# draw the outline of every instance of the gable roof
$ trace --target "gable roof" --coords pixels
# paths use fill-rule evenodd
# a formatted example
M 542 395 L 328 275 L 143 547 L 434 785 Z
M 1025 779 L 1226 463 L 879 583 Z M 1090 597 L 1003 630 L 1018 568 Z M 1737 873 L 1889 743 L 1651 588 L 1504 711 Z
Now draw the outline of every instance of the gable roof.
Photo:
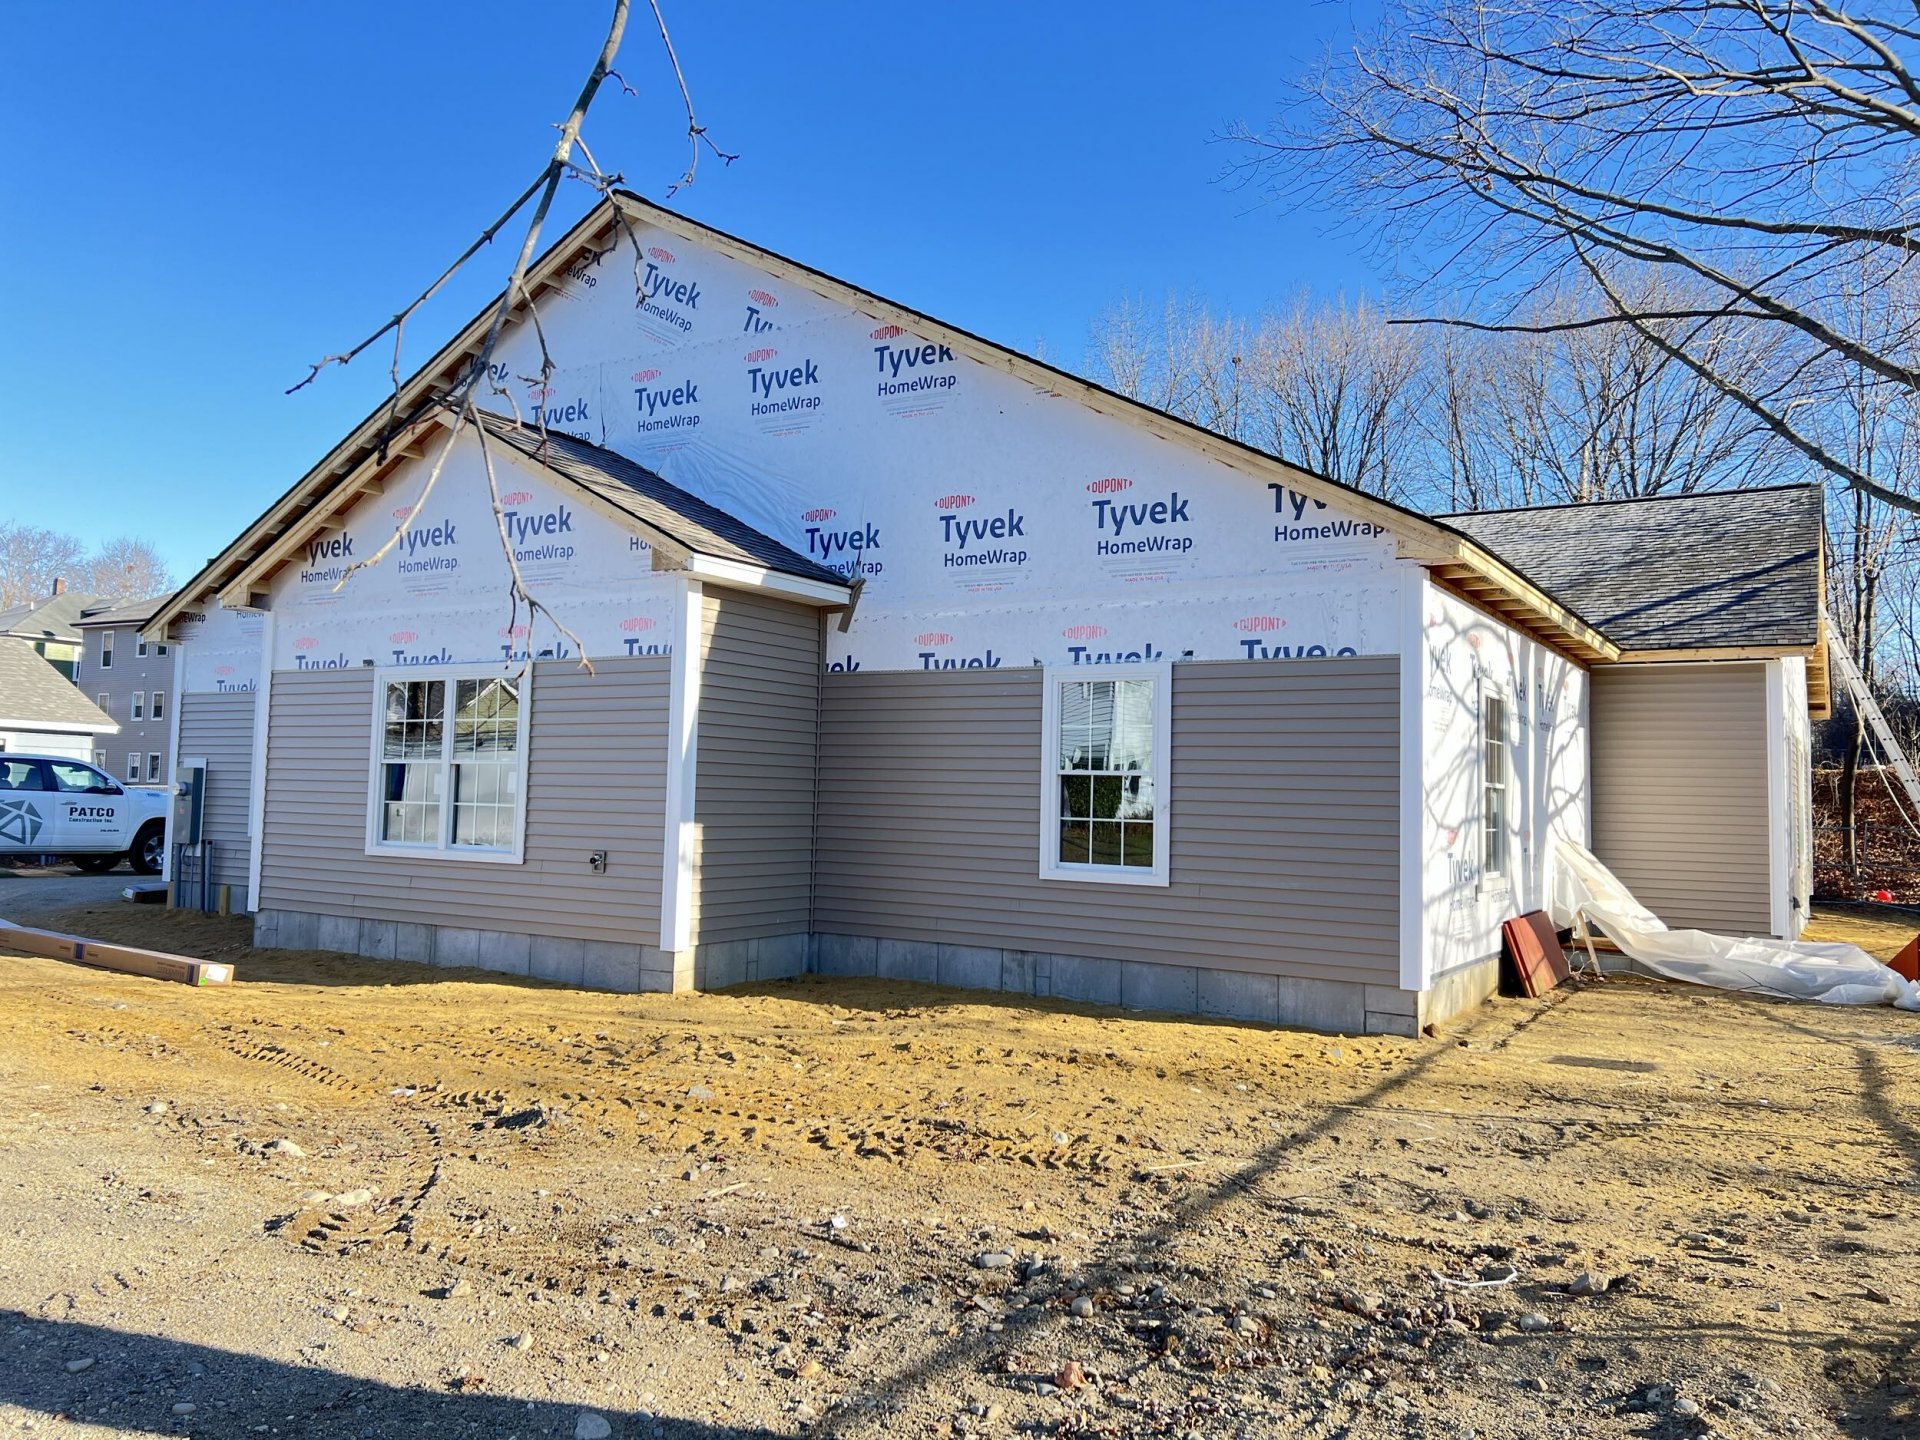
M 0 636 L 0 729 L 12 723 L 28 728 L 116 734 L 120 727 L 35 650 L 27 640 L 11 636 Z
M 1500 555 L 1604 632 L 1630 655 L 1721 649 L 1812 649 L 1820 639 L 1822 496 L 1818 485 L 1801 485 L 1449 515 L 1447 521 Z
M 692 554 L 754 566 L 846 590 L 847 579 L 616 452 L 559 431 L 541 429 L 485 411 L 475 411 L 488 434 L 504 442 L 519 455 L 585 491 Z
M 84 608 L 100 598 L 89 594 L 66 591 L 60 594 L 18 604 L 0 611 L 0 636 L 11 636 L 36 642 L 53 641 L 76 644 L 83 638 L 75 626 Z
M 120 600 L 97 603 L 82 611 L 76 623 L 82 627 L 105 625 L 145 624 L 169 597 L 164 593 L 139 600 Z
M 527 305 L 564 280 L 566 269 L 585 253 L 614 249 L 630 222 L 650 225 L 797 284 L 886 324 L 890 322 L 1021 381 L 1070 398 L 1261 480 L 1283 483 L 1309 498 L 1329 501 L 1394 535 L 1400 556 L 1428 566 L 1436 583 L 1583 663 L 1618 658 L 1618 646 L 1503 560 L 1446 523 L 1354 489 L 877 295 L 621 190 L 601 202 L 532 264 L 511 320 L 524 319 Z M 249 567 L 281 545 L 292 527 L 340 510 L 408 454 L 399 434 L 427 414 L 482 349 L 498 296 L 402 385 L 397 402 L 382 402 L 309 471 L 166 602 L 144 629 L 161 640 L 174 617 L 211 590 L 233 607 L 255 603 L 246 582 Z

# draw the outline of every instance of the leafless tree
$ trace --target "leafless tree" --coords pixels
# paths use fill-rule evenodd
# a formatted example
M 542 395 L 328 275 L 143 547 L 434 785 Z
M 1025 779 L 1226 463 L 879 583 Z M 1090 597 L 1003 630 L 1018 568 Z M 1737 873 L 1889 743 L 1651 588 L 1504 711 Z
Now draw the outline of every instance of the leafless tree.
M 1852 321 L 1853 280 L 1865 271 L 1887 287 L 1920 253 L 1920 78 L 1915 75 L 1920 26 L 1908 0 L 1591 0 L 1396 0 L 1372 34 L 1319 69 L 1273 129 L 1241 131 L 1248 177 L 1290 197 L 1304 193 L 1357 213 L 1434 259 L 1427 281 L 1454 281 L 1460 309 L 1434 318 L 1496 330 L 1574 332 L 1623 328 L 1687 369 L 1826 472 L 1896 508 L 1920 511 L 1920 498 L 1884 483 L 1827 442 L 1809 408 L 1833 402 L 1844 367 L 1911 390 L 1920 379 L 1920 311 L 1891 312 L 1869 339 Z M 1776 331 L 1783 362 L 1756 377 L 1727 366 L 1728 337 L 1751 325 Z M 1589 312 L 1541 318 L 1525 308 L 1573 276 L 1596 299 Z M 1652 272 L 1674 285 L 1638 292 L 1635 280 Z
M 0 610 L 49 597 L 56 579 L 78 581 L 85 567 L 85 548 L 75 536 L 14 522 L 0 522 Z
M 577 635 L 560 622 L 525 583 L 507 533 L 504 510 L 484 429 L 474 411 L 483 389 L 518 410 L 507 387 L 490 378 L 493 356 L 514 306 L 526 305 L 541 355 L 537 374 L 518 377 L 544 386 L 555 368 L 526 278 L 537 251 L 542 230 L 562 182 L 571 176 L 607 196 L 624 177 L 600 170 L 582 133 L 586 116 L 608 78 L 629 95 L 637 93 L 614 67 L 628 21 L 630 0 L 613 0 L 611 20 L 601 46 L 544 164 L 511 204 L 427 287 L 385 323 L 347 351 L 322 357 L 288 393 L 303 389 L 331 365 L 345 365 L 385 337 L 391 335 L 389 430 L 400 424 L 401 363 L 407 323 L 416 312 L 520 213 L 528 215 L 515 261 L 495 307 L 482 346 L 460 378 L 433 400 L 450 420 L 419 495 L 381 546 L 346 568 L 339 585 L 364 567 L 380 563 L 428 513 L 432 493 L 463 433 L 471 432 L 480 446 L 508 577 L 509 627 L 516 623 L 523 606 L 531 619 L 543 615 L 573 644 L 584 668 L 592 669 Z M 689 164 L 668 193 L 693 183 L 703 147 L 727 164 L 737 157 L 720 150 L 699 120 L 658 0 L 647 0 L 686 112 Z M 636 295 L 641 294 L 641 247 L 622 216 L 619 221 L 633 247 Z M 577 147 L 585 165 L 573 159 Z
M 99 596 L 135 600 L 144 599 L 171 591 L 175 584 L 170 568 L 149 542 L 133 537 L 121 537 L 103 543 L 88 559 L 83 575 L 85 588 Z
M 1258 327 L 1252 349 L 1252 380 L 1263 445 L 1314 472 L 1381 497 L 1404 501 L 1426 487 L 1424 460 L 1418 448 L 1418 418 L 1430 391 L 1422 339 L 1411 331 L 1390 329 L 1385 313 L 1368 301 L 1312 306 L 1300 299 L 1286 313 L 1266 318 Z
M 1197 300 L 1169 298 L 1156 322 L 1137 300 L 1120 303 L 1096 322 L 1086 364 L 1094 377 L 1123 394 L 1277 455 L 1312 471 L 1376 494 L 1403 497 L 1419 480 L 1410 446 L 1424 382 L 1421 337 L 1411 332 L 1390 332 L 1379 308 L 1367 302 L 1313 306 L 1301 298 L 1288 310 L 1250 321 L 1215 314 Z
M 1097 323 L 1089 353 L 1092 373 L 1115 389 L 1356 488 L 1414 505 L 1445 511 L 1639 497 L 1776 480 L 1782 459 L 1801 463 L 1742 407 L 1629 328 L 1559 329 L 1550 321 L 1578 309 L 1575 296 L 1542 294 L 1526 312 L 1539 328 L 1506 335 L 1394 325 L 1391 313 L 1372 301 L 1295 304 L 1251 322 L 1215 314 L 1196 301 L 1172 299 L 1152 324 L 1138 301 L 1118 305 Z M 1728 330 L 1718 351 L 1721 368 L 1757 385 L 1776 359 L 1767 334 Z M 1667 285 L 1657 274 L 1643 285 Z

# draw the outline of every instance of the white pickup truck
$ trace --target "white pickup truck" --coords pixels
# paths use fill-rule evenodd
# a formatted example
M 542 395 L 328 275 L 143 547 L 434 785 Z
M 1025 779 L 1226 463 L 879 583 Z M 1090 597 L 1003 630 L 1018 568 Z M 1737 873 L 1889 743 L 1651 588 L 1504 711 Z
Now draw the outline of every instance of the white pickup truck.
M 0 857 L 49 855 L 71 860 L 90 873 L 105 873 L 127 859 L 136 872 L 152 875 L 161 871 L 165 854 L 165 830 L 172 799 L 166 787 L 126 787 L 89 764 L 65 757 L 0 753 Z

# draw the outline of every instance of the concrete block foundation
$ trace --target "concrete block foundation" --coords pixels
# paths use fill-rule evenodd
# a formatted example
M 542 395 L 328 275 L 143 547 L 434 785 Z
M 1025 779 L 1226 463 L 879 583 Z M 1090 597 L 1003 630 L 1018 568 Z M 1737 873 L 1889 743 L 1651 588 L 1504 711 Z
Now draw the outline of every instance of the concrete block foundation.
M 675 953 L 640 943 L 617 943 L 264 909 L 254 917 L 255 944 L 264 948 L 331 949 L 375 959 L 484 970 L 617 993 L 688 993 L 815 974 L 893 980 L 1349 1034 L 1416 1035 L 1423 1025 L 1439 1023 L 1488 997 L 1498 984 L 1498 956 L 1447 972 L 1424 994 L 1368 984 L 997 948 L 819 933 L 712 942 Z

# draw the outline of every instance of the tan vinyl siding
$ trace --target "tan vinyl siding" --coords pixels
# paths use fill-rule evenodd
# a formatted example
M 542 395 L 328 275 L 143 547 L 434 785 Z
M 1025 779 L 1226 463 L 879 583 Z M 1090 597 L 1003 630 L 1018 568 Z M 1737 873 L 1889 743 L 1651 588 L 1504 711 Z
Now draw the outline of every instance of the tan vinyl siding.
M 603 941 L 657 944 L 664 821 L 665 746 L 668 711 L 668 657 L 598 660 L 591 676 L 570 661 L 540 662 L 533 667 L 527 783 L 524 863 L 517 865 L 365 854 L 374 671 L 277 672 L 272 682 L 261 909 L 341 915 Z M 610 859 L 604 876 L 589 869 L 589 854 L 604 848 Z
M 1591 728 L 1595 852 L 1641 902 L 1671 927 L 1760 935 L 1770 933 L 1766 692 L 1764 664 L 1600 666 L 1592 673 Z
M 245 909 L 248 897 L 250 854 L 250 802 L 253 788 L 252 763 L 257 695 L 250 692 L 192 693 L 179 696 L 179 743 L 182 756 L 204 760 L 207 764 L 203 808 L 203 837 L 215 843 L 213 877 L 216 884 L 231 884 L 234 909 Z
M 1389 657 L 1314 661 L 1191 663 L 1174 667 L 1171 885 L 1163 888 L 1039 880 L 1042 678 L 1039 670 L 832 674 L 824 677 L 814 927 L 815 931 L 1398 985 L 1399 727 L 1397 661 Z
M 819 613 L 811 608 L 736 591 L 708 592 L 702 603 L 702 656 L 695 795 L 699 842 L 693 938 L 698 944 L 804 933 L 809 925 L 817 722 L 823 639 Z

